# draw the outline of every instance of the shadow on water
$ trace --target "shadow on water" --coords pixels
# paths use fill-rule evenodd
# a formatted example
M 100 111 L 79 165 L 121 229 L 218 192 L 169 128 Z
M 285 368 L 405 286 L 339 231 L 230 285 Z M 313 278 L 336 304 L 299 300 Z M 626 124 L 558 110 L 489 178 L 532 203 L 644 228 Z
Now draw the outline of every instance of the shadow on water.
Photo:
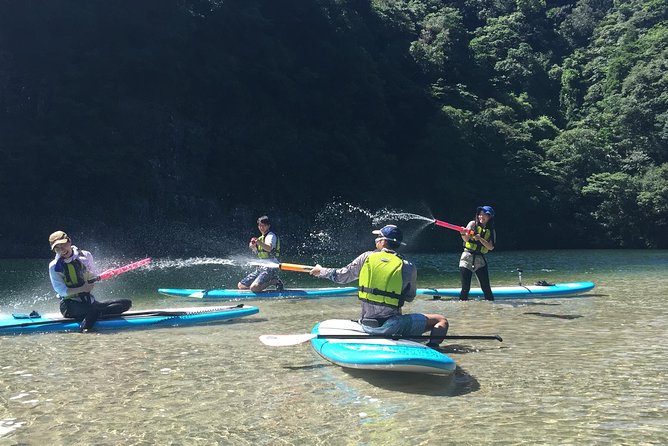
M 351 369 L 343 369 L 346 373 L 352 377 L 363 380 L 374 386 L 389 390 L 411 394 L 441 396 L 460 396 L 480 390 L 480 384 L 475 378 L 459 367 L 457 367 L 454 373 L 446 376 L 442 375 L 387 371 L 378 371 Z
M 548 313 L 536 312 L 525 312 L 522 314 L 532 315 L 549 318 L 563 319 L 572 320 L 570 319 L 575 319 L 583 317 L 582 315 L 564 315 Z

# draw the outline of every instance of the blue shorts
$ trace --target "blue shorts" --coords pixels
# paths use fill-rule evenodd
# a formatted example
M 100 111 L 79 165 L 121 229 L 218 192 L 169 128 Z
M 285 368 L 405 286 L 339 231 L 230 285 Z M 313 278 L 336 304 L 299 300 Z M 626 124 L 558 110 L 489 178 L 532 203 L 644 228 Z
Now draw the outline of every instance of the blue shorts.
M 427 317 L 423 314 L 413 313 L 392 317 L 386 321 L 381 327 L 371 327 L 363 325 L 363 328 L 366 333 L 373 334 L 406 335 L 422 335 L 427 329 Z
M 249 288 L 255 281 L 260 286 L 266 285 L 269 286 L 270 282 L 278 278 L 278 270 L 273 268 L 259 268 L 252 272 L 240 281 L 240 283 Z

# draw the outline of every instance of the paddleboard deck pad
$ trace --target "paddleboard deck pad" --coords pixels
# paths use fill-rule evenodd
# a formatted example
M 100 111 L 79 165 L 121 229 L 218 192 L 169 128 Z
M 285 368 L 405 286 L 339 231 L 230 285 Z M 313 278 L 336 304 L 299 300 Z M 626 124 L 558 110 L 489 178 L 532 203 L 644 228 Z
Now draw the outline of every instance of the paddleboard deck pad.
M 249 290 L 229 289 L 214 289 L 210 290 L 198 289 L 185 289 L 163 288 L 158 289 L 158 293 L 174 297 L 209 299 L 246 299 L 279 298 L 288 298 L 333 297 L 356 294 L 358 290 L 357 287 L 330 287 L 328 288 L 285 289 L 281 291 L 271 290 L 256 293 Z
M 94 325 L 93 331 L 106 330 L 140 329 L 181 326 L 212 323 L 234 319 L 255 314 L 260 311 L 257 307 L 242 305 L 236 306 L 214 307 L 195 307 L 130 311 L 117 315 L 101 317 Z M 34 333 L 79 331 L 79 322 L 72 319 L 64 319 L 60 313 L 53 313 L 41 315 L 34 313 L 28 314 L 0 314 L 0 335 L 8 335 Z
M 315 351 L 325 359 L 335 364 L 345 368 L 421 373 L 448 375 L 455 371 L 456 364 L 450 357 L 421 343 L 402 339 L 398 340 L 373 338 L 367 339 L 355 339 L 315 338 L 310 341 Z M 354 321 L 346 320 L 326 320 L 314 326 L 312 334 L 329 335 L 362 335 L 366 334 L 360 324 Z
M 596 285 L 592 282 L 570 282 L 566 283 L 558 283 L 546 285 L 508 286 L 491 287 L 495 300 L 516 299 L 537 299 L 571 297 L 575 297 L 592 290 Z M 423 288 L 418 288 L 417 294 L 434 296 L 436 298 L 459 298 L 460 292 L 460 288 L 441 288 L 437 289 Z M 483 298 L 484 294 L 480 288 L 471 288 L 469 294 L 469 298 Z

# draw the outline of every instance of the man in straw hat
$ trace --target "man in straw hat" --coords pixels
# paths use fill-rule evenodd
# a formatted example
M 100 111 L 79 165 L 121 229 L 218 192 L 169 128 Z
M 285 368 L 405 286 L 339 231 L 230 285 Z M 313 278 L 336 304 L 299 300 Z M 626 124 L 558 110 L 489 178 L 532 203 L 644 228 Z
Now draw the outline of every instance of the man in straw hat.
M 73 245 L 69 236 L 64 231 L 56 231 L 49 236 L 49 242 L 51 249 L 55 254 L 55 258 L 49 263 L 49 275 L 53 287 L 60 299 L 60 312 L 66 318 L 71 318 L 80 321 L 80 331 L 85 332 L 90 330 L 100 316 L 105 315 L 120 314 L 130 309 L 132 302 L 128 299 L 121 299 L 103 302 L 97 301 L 91 293 L 95 284 L 91 281 L 97 274 L 93 258 L 90 252 L 80 249 Z

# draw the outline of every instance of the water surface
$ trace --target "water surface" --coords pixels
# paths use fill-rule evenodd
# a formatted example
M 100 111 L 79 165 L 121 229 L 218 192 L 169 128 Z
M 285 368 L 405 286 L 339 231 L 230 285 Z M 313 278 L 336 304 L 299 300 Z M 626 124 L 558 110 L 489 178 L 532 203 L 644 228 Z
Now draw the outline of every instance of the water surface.
M 523 281 L 596 281 L 597 287 L 584 298 L 495 302 L 448 302 L 422 297 L 406 307 L 409 312 L 441 312 L 451 320 L 451 334 L 500 334 L 505 341 L 460 341 L 445 348 L 459 366 L 453 377 L 344 370 L 321 359 L 308 344 L 281 348 L 268 348 L 258 341 L 258 335 L 307 333 L 317 321 L 333 318 L 357 318 L 359 305 L 354 297 L 312 299 L 249 300 L 261 310 L 257 315 L 218 325 L 81 335 L 73 333 L 0 337 L 0 445 L 93 444 L 103 445 L 198 444 L 262 445 L 467 444 L 668 444 L 668 365 L 666 293 L 668 289 L 668 251 L 534 251 L 491 254 L 489 258 L 493 285 L 516 284 L 520 267 Z M 159 287 L 221 288 L 234 286 L 246 270 L 228 259 L 157 259 L 154 267 L 100 283 L 95 291 L 100 299 L 132 297 L 136 309 L 210 304 L 203 301 L 162 297 L 154 291 Z M 58 311 L 48 281 L 47 260 L 0 260 L 1 312 Z M 419 268 L 419 287 L 458 286 L 457 253 L 411 256 Z M 288 286 L 332 286 L 302 273 L 281 273 Z M 345 259 L 331 259 L 326 266 L 342 266 Z

